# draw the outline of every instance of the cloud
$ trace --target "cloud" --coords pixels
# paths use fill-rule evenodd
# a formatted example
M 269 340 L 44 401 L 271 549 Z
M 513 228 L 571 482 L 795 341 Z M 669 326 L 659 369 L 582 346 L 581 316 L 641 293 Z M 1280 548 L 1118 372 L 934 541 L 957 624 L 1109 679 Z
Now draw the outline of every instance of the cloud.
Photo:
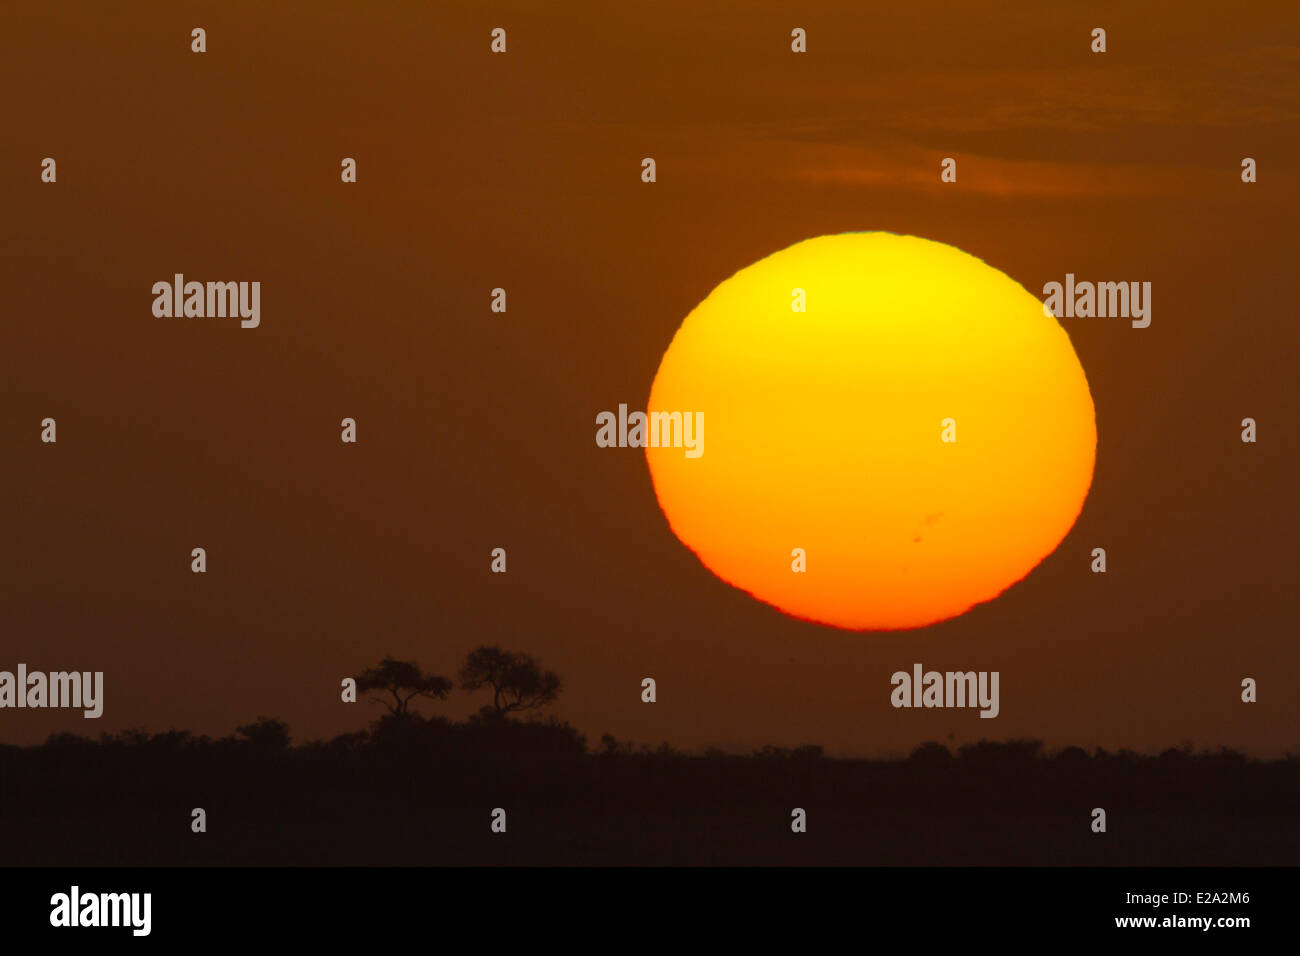
M 787 143 L 768 147 L 789 154 L 790 161 L 769 164 L 776 177 L 812 184 L 931 191 L 948 188 L 998 197 L 1051 198 L 1168 194 L 1207 195 L 1238 179 L 1236 168 L 1215 169 L 1091 163 L 1070 163 L 1005 158 L 960 152 L 956 154 L 900 143 L 888 148 L 839 146 L 830 144 Z M 957 160 L 957 184 L 945 184 L 940 181 L 940 163 L 948 154 Z

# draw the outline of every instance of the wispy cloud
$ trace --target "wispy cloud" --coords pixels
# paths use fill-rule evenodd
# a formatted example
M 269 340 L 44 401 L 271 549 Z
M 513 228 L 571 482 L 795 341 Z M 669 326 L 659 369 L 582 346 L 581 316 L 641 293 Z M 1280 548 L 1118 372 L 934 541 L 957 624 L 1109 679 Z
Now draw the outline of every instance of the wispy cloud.
M 956 155 L 958 184 L 963 191 L 993 196 L 1037 198 L 1175 194 L 1209 195 L 1238 179 L 1236 169 L 1088 163 L 1074 163 L 1013 159 L 962 152 Z M 790 142 L 768 145 L 775 152 L 785 154 L 788 160 L 766 164 L 773 177 L 808 183 L 913 190 L 928 192 L 950 187 L 940 182 L 940 163 L 949 153 L 902 143 L 887 147 L 859 147 Z

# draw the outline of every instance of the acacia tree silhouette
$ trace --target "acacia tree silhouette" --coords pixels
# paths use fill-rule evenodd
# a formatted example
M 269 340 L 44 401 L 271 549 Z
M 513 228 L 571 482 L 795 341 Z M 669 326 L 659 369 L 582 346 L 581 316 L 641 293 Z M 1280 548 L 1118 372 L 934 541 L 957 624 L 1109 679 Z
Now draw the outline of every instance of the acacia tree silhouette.
M 482 707 L 482 713 L 501 719 L 510 713 L 531 710 L 539 710 L 553 702 L 563 687 L 561 679 L 554 671 L 543 670 L 537 660 L 526 654 L 505 651 L 497 645 L 474 648 L 468 655 L 458 675 L 461 688 L 470 692 L 489 685 L 493 691 L 493 702 Z
M 444 700 L 453 688 L 453 683 L 445 677 L 424 673 L 416 663 L 384 658 L 378 666 L 362 672 L 357 679 L 357 690 L 364 692 L 378 690 L 390 693 L 394 699 L 391 703 L 382 697 L 371 697 L 382 704 L 395 716 L 407 716 L 410 702 L 414 697 L 423 697 L 436 700 Z

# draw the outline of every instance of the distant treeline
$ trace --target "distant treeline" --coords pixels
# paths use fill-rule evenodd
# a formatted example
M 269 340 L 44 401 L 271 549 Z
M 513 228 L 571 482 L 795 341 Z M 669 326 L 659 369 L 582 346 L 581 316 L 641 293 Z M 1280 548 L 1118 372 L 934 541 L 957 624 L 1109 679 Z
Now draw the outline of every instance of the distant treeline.
M 765 747 L 748 755 L 624 744 L 606 733 L 594 747 L 570 724 L 538 713 L 559 694 L 560 680 L 526 656 L 479 647 L 457 677 L 462 689 L 490 691 L 492 700 L 466 722 L 423 716 L 409 706 L 417 696 L 440 701 L 455 685 L 389 659 L 358 677 L 357 688 L 386 702 L 386 711 L 366 729 L 295 746 L 286 723 L 266 716 L 215 739 L 178 730 L 105 734 L 96 739 L 58 733 L 37 747 L 0 746 L 0 819 L 7 821 L 6 853 L 13 864 L 489 864 L 493 863 L 828 864 L 1084 864 L 1293 865 L 1300 862 L 1300 758 L 1259 761 L 1230 750 L 1194 752 L 1189 744 L 1154 755 L 1073 748 L 1047 753 L 1039 740 L 982 741 L 953 749 L 931 742 L 898 759 L 827 758 L 819 746 Z M 203 808 L 207 831 L 192 832 L 191 814 Z M 495 833 L 488 824 L 499 809 L 507 830 Z M 1094 829 L 1097 809 L 1105 810 L 1106 832 Z M 807 821 L 805 833 L 791 829 L 799 810 Z

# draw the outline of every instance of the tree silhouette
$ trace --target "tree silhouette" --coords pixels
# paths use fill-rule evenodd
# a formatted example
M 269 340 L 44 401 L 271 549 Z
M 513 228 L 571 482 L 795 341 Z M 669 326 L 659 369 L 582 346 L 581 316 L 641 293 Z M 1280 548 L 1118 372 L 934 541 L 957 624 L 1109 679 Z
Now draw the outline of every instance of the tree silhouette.
M 242 742 L 258 751 L 272 753 L 285 750 L 291 746 L 291 738 L 289 725 L 281 720 L 260 715 L 255 723 L 238 726 L 235 731 Z M 184 734 L 188 738 L 188 731 Z
M 500 718 L 513 712 L 541 709 L 554 701 L 562 688 L 561 678 L 553 671 L 543 670 L 537 660 L 526 654 L 509 652 L 495 645 L 478 647 L 469 653 L 459 673 L 460 688 L 471 691 L 490 685 L 493 691 L 492 705 L 483 707 L 484 712 Z
M 371 668 L 361 673 L 357 679 L 357 690 L 364 692 L 375 690 L 384 691 L 392 695 L 392 703 L 382 697 L 371 697 L 382 704 L 395 716 L 406 716 L 412 698 L 419 697 L 440 700 L 445 699 L 454 686 L 449 679 L 436 675 L 425 674 L 416 663 L 384 658 L 378 667 Z

